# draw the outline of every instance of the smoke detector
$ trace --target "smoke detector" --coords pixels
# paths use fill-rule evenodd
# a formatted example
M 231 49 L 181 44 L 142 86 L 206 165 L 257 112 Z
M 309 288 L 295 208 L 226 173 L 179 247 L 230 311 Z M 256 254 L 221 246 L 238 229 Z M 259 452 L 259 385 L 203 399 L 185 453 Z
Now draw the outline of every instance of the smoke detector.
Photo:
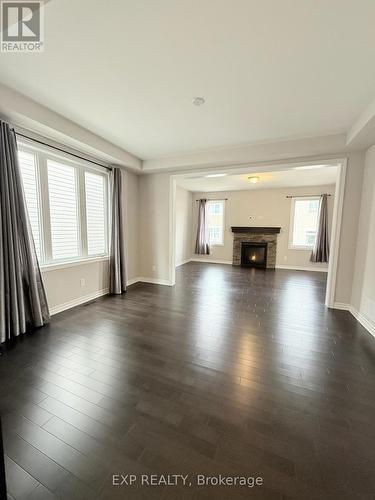
M 202 97 L 199 96 L 195 97 L 192 101 L 193 105 L 198 106 L 200 106 L 204 104 L 205 103 L 205 99 Z

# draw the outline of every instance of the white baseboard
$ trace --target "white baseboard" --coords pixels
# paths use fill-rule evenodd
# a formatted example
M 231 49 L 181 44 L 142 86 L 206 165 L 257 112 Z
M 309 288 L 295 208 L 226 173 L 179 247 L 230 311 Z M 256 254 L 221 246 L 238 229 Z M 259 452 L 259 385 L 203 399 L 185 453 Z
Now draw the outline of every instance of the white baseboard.
M 294 266 L 280 265 L 276 265 L 276 269 L 296 270 L 301 271 L 308 271 L 319 272 L 323 272 L 327 273 L 328 271 L 328 269 L 312 267 L 306 267 Z
M 134 278 L 127 280 L 126 285 L 129 286 L 130 286 L 138 282 L 139 282 L 140 278 L 139 277 L 135 277 L 137 278 Z
M 223 264 L 232 265 L 232 261 L 220 260 L 207 259 L 199 258 L 192 258 L 191 261 L 196 262 L 200 262 L 218 264 Z
M 350 310 L 352 306 L 350 304 L 338 302 L 335 302 L 333 306 L 334 309 L 342 310 L 346 310 L 350 312 L 351 312 Z
M 66 310 L 77 306 L 96 299 L 100 297 L 108 294 L 109 292 L 108 288 L 106 288 L 80 297 L 56 306 L 50 308 L 50 315 L 52 316 Z
M 64 311 L 91 301 L 96 299 L 109 293 L 109 289 L 107 288 L 80 297 L 56 306 L 50 308 L 50 315 L 52 316 Z M 148 278 L 146 277 L 137 277 L 126 281 L 127 287 L 138 282 L 143 282 L 161 285 L 173 286 L 169 280 Z
M 190 258 L 188 259 L 187 259 L 178 263 L 176 263 L 176 267 L 179 267 L 185 264 L 190 262 L 192 259 Z
M 156 278 L 142 277 L 137 277 L 131 279 L 127 281 L 127 286 L 130 286 L 136 283 L 140 282 L 169 286 L 173 286 L 173 285 L 170 280 L 160 279 Z
M 150 283 L 153 284 L 169 286 L 173 286 L 173 283 L 169 280 L 155 278 L 143 277 L 139 277 L 137 281 L 140 282 Z
M 364 328 L 374 337 L 375 337 L 375 326 L 374 322 L 354 308 L 355 307 L 351 306 L 350 311 L 351 313 Z
M 375 325 L 373 321 L 372 321 L 367 317 L 358 311 L 355 307 L 350 304 L 335 302 L 334 305 L 334 309 L 345 310 L 349 311 L 362 326 L 374 337 L 375 337 Z

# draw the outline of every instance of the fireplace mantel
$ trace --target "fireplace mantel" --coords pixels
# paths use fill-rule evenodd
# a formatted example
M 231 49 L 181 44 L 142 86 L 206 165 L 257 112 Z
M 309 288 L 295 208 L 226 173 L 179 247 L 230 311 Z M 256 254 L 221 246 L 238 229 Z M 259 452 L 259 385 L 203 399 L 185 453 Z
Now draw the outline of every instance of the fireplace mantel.
M 231 228 L 233 233 L 240 233 L 245 234 L 243 233 L 268 234 L 276 234 L 280 233 L 281 227 L 242 227 L 232 226 Z

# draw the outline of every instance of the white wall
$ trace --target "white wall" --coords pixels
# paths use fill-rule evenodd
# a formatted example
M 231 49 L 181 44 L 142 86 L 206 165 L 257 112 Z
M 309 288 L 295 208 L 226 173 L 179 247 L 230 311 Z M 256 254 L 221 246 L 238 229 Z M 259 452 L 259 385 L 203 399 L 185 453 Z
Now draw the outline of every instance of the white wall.
M 169 258 L 172 241 L 170 241 L 169 234 L 170 196 L 170 174 L 152 174 L 139 177 L 139 204 L 140 208 L 139 217 L 139 228 L 140 234 L 139 247 L 139 273 L 140 277 L 153 281 L 169 284 L 171 279 L 170 273 L 170 262 Z
M 348 159 L 346 179 L 346 184 L 344 196 L 342 220 L 339 249 L 335 298 L 335 302 L 350 303 L 352 290 L 353 279 L 358 226 L 362 192 L 362 187 L 364 163 L 365 157 L 363 152 L 349 154 Z
M 109 259 L 103 259 L 92 262 L 81 263 L 51 270 L 43 269 L 42 274 L 50 309 L 53 314 L 86 301 L 91 300 L 108 292 L 109 280 Z M 125 250 L 126 258 L 127 280 L 138 277 L 138 220 L 139 216 L 138 207 L 138 176 L 123 170 L 123 192 L 124 204 L 123 209 L 125 237 Z
M 127 281 L 131 281 L 139 277 L 139 272 L 139 176 L 125 170 L 123 173 L 123 217 L 124 223 L 125 245 L 126 265 Z
M 192 212 L 193 206 L 192 197 L 192 193 L 177 185 L 176 189 L 175 206 L 175 222 L 176 226 L 175 241 L 175 257 L 176 267 L 189 260 L 192 256 L 192 247 L 191 243 L 192 239 Z
M 366 152 L 360 215 L 358 228 L 357 247 L 355 257 L 355 265 L 351 301 L 351 305 L 368 321 L 372 324 L 373 331 L 375 332 L 375 144 Z
M 311 250 L 294 250 L 288 248 L 290 217 L 292 200 L 285 197 L 289 195 L 298 196 L 302 195 L 328 193 L 334 195 L 335 185 L 328 186 L 314 186 L 259 190 L 251 190 L 205 193 L 194 193 L 194 200 L 205 197 L 214 199 L 227 198 L 225 205 L 225 221 L 224 246 L 212 246 L 210 256 L 196 255 L 192 257 L 207 260 L 216 260 L 232 262 L 233 242 L 233 234 L 230 226 L 274 226 L 281 227 L 281 231 L 277 238 L 277 248 L 276 265 L 327 270 L 328 264 L 310 262 Z M 193 236 L 196 232 L 198 213 L 198 203 L 193 203 Z M 334 196 L 330 196 L 328 201 L 329 232 L 331 228 Z M 249 220 L 250 215 L 256 218 L 253 220 Z M 192 249 L 194 242 L 194 237 L 192 241 Z
M 106 258 L 105 260 L 97 261 L 51 270 L 42 270 L 42 275 L 51 315 L 97 297 L 108 292 L 109 274 L 109 262 Z M 85 280 L 85 284 L 81 285 L 81 279 Z

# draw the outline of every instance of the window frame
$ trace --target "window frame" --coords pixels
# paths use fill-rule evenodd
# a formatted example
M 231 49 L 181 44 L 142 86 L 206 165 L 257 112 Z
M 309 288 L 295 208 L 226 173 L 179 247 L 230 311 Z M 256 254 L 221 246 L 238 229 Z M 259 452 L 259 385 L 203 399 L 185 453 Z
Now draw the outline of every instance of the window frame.
M 27 141 L 18 141 L 18 151 L 33 154 L 35 158 L 37 185 L 37 193 L 39 201 L 40 239 L 40 269 L 45 271 L 75 266 L 82 263 L 105 260 L 109 260 L 110 224 L 110 200 L 109 191 L 110 187 L 109 176 L 109 171 L 103 167 L 97 166 L 85 160 L 77 160 L 66 153 L 57 153 L 48 147 L 41 147 Z M 48 160 L 67 165 L 75 168 L 75 174 L 77 201 L 78 243 L 78 256 L 73 258 L 53 259 L 52 254 L 52 242 L 48 177 Z M 105 252 L 101 254 L 88 255 L 86 202 L 85 179 L 85 171 L 103 176 L 105 180 L 104 198 L 105 216 Z
M 294 239 L 294 228 L 295 210 L 295 206 L 297 201 L 311 201 L 320 200 L 320 196 L 296 196 L 291 199 L 291 206 L 290 217 L 289 230 L 288 249 L 295 250 L 312 251 L 315 245 L 297 245 L 293 243 Z M 319 208 L 318 211 L 319 214 Z
M 207 215 L 206 213 L 207 221 L 207 237 L 209 237 L 209 223 L 208 225 L 209 208 L 210 204 L 214 204 L 219 203 L 221 204 L 223 208 L 222 217 L 222 242 L 220 243 L 213 243 L 209 242 L 210 247 L 221 247 L 225 246 L 225 200 L 216 200 L 212 199 L 214 200 L 207 200 Z M 214 215 L 220 215 L 218 214 L 211 214 Z M 214 226 L 212 227 L 216 227 L 218 226 Z

